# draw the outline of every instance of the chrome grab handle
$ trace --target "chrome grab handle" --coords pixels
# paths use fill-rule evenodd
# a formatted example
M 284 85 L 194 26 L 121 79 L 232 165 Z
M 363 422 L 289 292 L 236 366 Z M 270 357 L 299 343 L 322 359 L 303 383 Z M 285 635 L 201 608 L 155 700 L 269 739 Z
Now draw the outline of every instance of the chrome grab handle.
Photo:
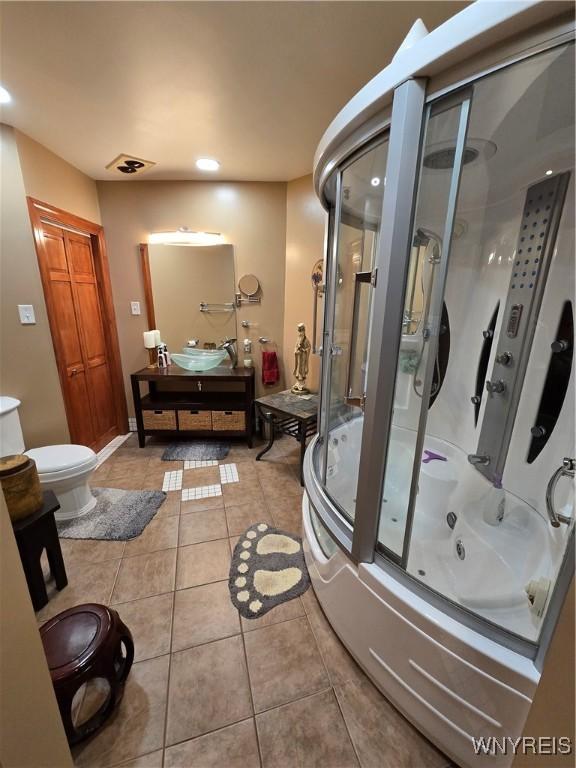
M 553 474 L 548 483 L 546 491 L 546 506 L 551 525 L 556 528 L 560 527 L 561 523 L 568 525 L 573 522 L 573 518 L 556 512 L 554 506 L 554 493 L 559 479 L 564 476 L 574 478 L 576 470 L 576 459 L 572 458 L 564 458 L 561 466 Z
M 313 302 L 313 319 L 312 323 L 313 327 L 312 344 L 312 354 L 321 354 L 321 348 L 317 348 L 317 327 L 318 305 L 318 296 L 324 294 L 324 284 L 315 284 L 313 290 L 314 297 Z

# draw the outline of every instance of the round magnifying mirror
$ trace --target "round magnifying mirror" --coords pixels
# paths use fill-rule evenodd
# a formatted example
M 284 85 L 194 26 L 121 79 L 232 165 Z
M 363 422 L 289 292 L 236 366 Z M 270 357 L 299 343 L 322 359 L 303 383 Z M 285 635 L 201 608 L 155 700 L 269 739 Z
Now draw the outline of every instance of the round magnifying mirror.
M 238 286 L 240 290 L 244 295 L 249 296 L 253 296 L 259 291 L 260 285 L 257 277 L 252 274 L 248 274 L 241 277 L 239 281 Z

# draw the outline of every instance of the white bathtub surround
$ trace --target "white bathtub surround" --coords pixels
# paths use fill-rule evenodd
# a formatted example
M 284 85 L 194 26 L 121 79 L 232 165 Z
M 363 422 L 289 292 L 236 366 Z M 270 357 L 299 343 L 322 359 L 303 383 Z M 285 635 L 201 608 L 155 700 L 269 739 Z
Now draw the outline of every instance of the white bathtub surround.
M 566 529 L 553 529 L 542 514 L 524 500 L 508 490 L 495 488 L 469 464 L 464 450 L 444 440 L 426 435 L 423 457 L 440 456 L 444 459 L 429 460 L 421 464 L 407 569 L 408 573 L 446 597 L 481 616 L 527 639 L 537 640 L 542 620 L 534 610 L 525 588 L 531 581 L 542 579 L 554 581 L 564 554 Z M 380 517 L 378 540 L 393 551 L 401 553 L 405 534 L 406 513 L 413 459 L 414 431 L 400 427 L 392 427 L 390 469 L 387 474 Z M 350 508 L 354 508 L 353 499 L 357 483 L 350 470 L 356 467 L 362 430 L 362 419 L 358 418 L 332 431 L 328 453 L 328 467 L 333 467 L 330 489 Z M 454 528 L 449 527 L 448 514 L 454 522 Z M 518 547 L 525 555 L 517 558 Z
M 328 559 L 322 551 L 312 525 L 308 498 L 305 493 L 303 500 L 304 549 L 309 572 L 317 597 L 333 628 L 370 677 L 400 711 L 432 741 L 437 744 L 462 766 L 486 767 L 486 756 L 474 756 L 472 737 L 493 735 L 499 738 L 521 734 L 539 678 L 539 673 L 531 660 L 466 627 L 426 601 L 376 564 L 363 564 L 357 568 L 337 546 Z M 510 764 L 510 756 L 490 758 L 490 768 L 503 768 Z
M 221 485 L 217 484 L 214 485 L 202 486 L 194 488 L 184 489 L 182 490 L 181 501 L 189 501 L 203 499 L 205 498 L 222 496 L 222 490 Z

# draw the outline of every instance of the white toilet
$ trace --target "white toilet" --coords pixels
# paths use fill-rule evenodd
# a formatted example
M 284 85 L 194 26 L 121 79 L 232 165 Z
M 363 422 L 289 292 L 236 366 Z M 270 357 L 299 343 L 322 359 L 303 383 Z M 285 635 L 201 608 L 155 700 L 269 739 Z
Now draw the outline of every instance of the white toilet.
M 35 461 L 42 490 L 52 490 L 58 498 L 60 509 L 55 515 L 57 520 L 69 520 L 85 514 L 93 509 L 97 502 L 88 485 L 88 481 L 97 464 L 97 457 L 94 451 L 85 446 L 72 444 L 47 446 L 26 451 L 18 413 L 20 401 L 11 397 L 0 396 L 0 456 L 24 453 Z

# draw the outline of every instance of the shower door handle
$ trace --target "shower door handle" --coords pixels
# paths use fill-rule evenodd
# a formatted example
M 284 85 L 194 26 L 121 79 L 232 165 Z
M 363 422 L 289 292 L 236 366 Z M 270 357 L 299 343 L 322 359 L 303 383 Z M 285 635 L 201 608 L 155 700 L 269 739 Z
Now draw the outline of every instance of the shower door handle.
M 564 476 L 574 478 L 576 470 L 576 459 L 572 458 L 564 458 L 562 464 L 554 473 L 550 479 L 546 491 L 546 505 L 547 511 L 551 525 L 556 528 L 560 527 L 560 523 L 567 524 L 573 523 L 573 518 L 556 512 L 554 504 L 554 492 L 559 479 Z

